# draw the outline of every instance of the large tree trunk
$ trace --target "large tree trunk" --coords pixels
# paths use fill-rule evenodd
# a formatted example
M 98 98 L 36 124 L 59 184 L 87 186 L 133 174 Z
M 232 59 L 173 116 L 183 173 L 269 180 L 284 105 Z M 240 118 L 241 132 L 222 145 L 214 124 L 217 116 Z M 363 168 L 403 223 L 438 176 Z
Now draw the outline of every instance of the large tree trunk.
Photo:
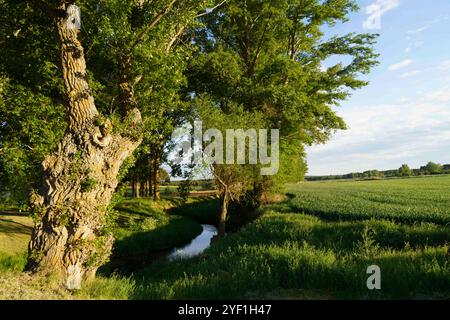
M 229 198 L 229 194 L 226 190 L 223 195 L 221 197 L 221 209 L 219 219 L 219 223 L 218 236 L 223 238 L 226 234 L 226 223 L 228 214 Z
M 111 122 L 98 114 L 87 78 L 83 49 L 78 39 L 78 30 L 70 28 L 66 17 L 56 19 L 60 45 L 62 68 L 68 107 L 69 127 L 57 150 L 43 161 L 43 177 L 41 185 L 33 192 L 30 198 L 31 209 L 37 221 L 34 228 L 29 246 L 29 255 L 27 269 L 37 273 L 57 273 L 69 289 L 79 289 L 83 280 L 94 278 L 97 269 L 108 259 L 113 242 L 112 235 L 103 232 L 106 210 L 118 183 L 117 176 L 122 163 L 135 149 L 140 143 L 141 139 L 139 134 L 124 136 L 112 132 Z M 132 126 L 126 132 L 139 132 L 137 127 L 140 120 L 140 112 L 134 109 L 126 114 L 126 122 Z M 59 1 L 59 9 L 66 12 L 69 7 L 66 1 Z

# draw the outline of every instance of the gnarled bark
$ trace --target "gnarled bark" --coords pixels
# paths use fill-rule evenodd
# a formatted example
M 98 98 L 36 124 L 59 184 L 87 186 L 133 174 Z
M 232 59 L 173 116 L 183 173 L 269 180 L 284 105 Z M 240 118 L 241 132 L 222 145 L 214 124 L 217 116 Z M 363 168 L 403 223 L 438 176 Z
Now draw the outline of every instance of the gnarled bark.
M 113 242 L 112 236 L 104 232 L 106 209 L 118 184 L 117 175 L 124 160 L 137 148 L 141 140 L 140 135 L 127 136 L 114 132 L 124 130 L 112 130 L 112 125 L 110 121 L 100 116 L 95 106 L 94 99 L 87 78 L 83 48 L 78 39 L 78 30 L 69 27 L 67 16 L 56 19 L 60 44 L 62 69 L 66 93 L 69 119 L 69 127 L 56 152 L 48 156 L 43 163 L 43 175 L 42 184 L 32 193 L 30 201 L 32 211 L 37 221 L 29 245 L 28 270 L 39 273 L 57 272 L 70 290 L 80 288 L 82 281 L 94 277 L 97 269 L 108 259 Z M 138 126 L 141 119 L 138 109 L 133 109 L 126 114 L 125 122 L 130 126 Z M 59 10 L 66 12 L 69 6 L 66 1 L 59 1 Z M 128 127 L 127 132 L 134 131 Z

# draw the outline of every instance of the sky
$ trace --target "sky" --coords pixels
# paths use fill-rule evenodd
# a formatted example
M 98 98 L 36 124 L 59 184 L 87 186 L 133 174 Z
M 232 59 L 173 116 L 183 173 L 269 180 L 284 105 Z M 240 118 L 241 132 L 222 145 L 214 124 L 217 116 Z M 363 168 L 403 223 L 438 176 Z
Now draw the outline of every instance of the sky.
M 368 86 L 354 92 L 352 97 L 342 103 L 340 107 L 336 108 L 337 114 L 343 117 L 349 128 L 344 131 L 339 131 L 324 145 L 317 145 L 307 148 L 309 175 L 318 175 L 341 174 L 376 169 L 383 170 L 399 168 L 404 163 L 415 169 L 431 161 L 445 164 L 450 162 L 450 0 L 359 0 L 360 12 L 350 14 L 350 21 L 326 31 L 327 35 L 368 32 L 380 34 L 375 50 L 381 55 L 379 59 L 380 63 L 369 75 L 362 77 L 370 82 Z M 373 9 L 379 7 L 380 19 L 373 19 Z

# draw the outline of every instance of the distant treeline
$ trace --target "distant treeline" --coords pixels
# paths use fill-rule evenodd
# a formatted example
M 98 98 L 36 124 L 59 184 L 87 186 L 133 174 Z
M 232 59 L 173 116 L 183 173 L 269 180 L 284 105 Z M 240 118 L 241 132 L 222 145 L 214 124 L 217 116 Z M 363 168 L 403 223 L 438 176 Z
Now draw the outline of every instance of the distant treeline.
M 199 179 L 197 180 L 189 180 L 189 186 L 191 187 L 195 190 L 213 190 L 217 188 L 213 179 Z M 164 183 L 163 185 L 170 186 L 174 186 L 178 187 L 183 184 L 187 180 L 174 180 L 176 181 L 172 181 Z
M 419 176 L 426 175 L 450 174 L 450 164 L 444 164 L 444 165 L 436 163 L 430 161 L 425 165 L 417 169 L 411 169 L 407 164 L 403 164 L 400 168 L 396 169 L 383 171 L 377 170 L 370 170 L 362 172 L 355 172 L 342 175 L 314 176 L 306 176 L 307 181 L 335 180 L 346 179 L 379 179 L 397 177 Z

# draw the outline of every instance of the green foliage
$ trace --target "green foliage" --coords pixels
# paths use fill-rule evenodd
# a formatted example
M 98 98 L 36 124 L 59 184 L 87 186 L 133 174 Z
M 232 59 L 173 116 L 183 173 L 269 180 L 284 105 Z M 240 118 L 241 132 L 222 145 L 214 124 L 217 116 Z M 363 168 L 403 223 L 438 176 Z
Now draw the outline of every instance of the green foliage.
M 199 223 L 206 224 L 217 225 L 219 220 L 220 204 L 218 197 L 209 197 L 201 198 L 189 198 L 187 202 L 183 204 L 170 209 L 169 213 L 173 215 L 177 215 L 181 216 L 188 217 Z
M 185 204 L 187 202 L 189 195 L 192 189 L 192 182 L 190 179 L 186 179 L 182 181 L 181 181 L 178 186 L 177 188 L 179 195 Z
M 49 23 L 45 13 L 40 10 L 36 10 L 31 2 L 19 1 L 0 1 L 0 33 L 2 58 L 0 62 L 0 143 L 0 193 L 5 193 L 20 202 L 24 203 L 28 192 L 40 176 L 40 166 L 44 157 L 54 149 L 61 138 L 66 126 L 62 95 L 63 89 L 62 81 L 58 67 L 60 58 L 53 31 L 53 26 Z
M 422 173 L 429 174 L 437 174 L 441 173 L 443 169 L 442 166 L 442 165 L 429 161 L 426 166 L 421 167 L 420 170 Z
M 280 298 L 302 299 L 306 298 L 399 299 L 429 298 L 446 299 L 450 297 L 450 266 L 448 262 L 450 227 L 426 222 L 427 216 L 417 216 L 414 224 L 405 224 L 393 221 L 373 219 L 366 215 L 341 216 L 341 221 L 334 221 L 300 213 L 293 213 L 295 198 L 288 203 L 274 204 L 263 207 L 264 214 L 255 221 L 239 231 L 216 242 L 200 256 L 179 261 L 165 261 L 155 262 L 141 270 L 134 270 L 132 277 L 125 277 L 111 274 L 107 278 L 104 274 L 85 286 L 73 297 L 85 299 L 234 299 L 257 298 L 261 299 Z M 126 263 L 140 262 L 150 254 L 140 249 L 160 249 L 157 239 L 178 240 L 180 232 L 196 229 L 178 216 L 171 218 L 162 209 L 172 204 L 166 201 L 156 202 L 144 199 L 126 201 L 118 206 L 120 229 L 117 229 L 120 241 L 129 241 L 133 245 L 125 246 L 128 259 L 124 265 L 116 264 L 121 272 L 126 270 Z M 358 197 L 357 186 L 361 186 L 361 196 L 367 197 L 370 190 L 385 197 L 375 208 L 382 211 L 382 203 L 390 205 L 393 199 L 387 195 L 405 194 L 416 188 L 412 202 L 417 205 L 417 195 L 422 194 L 429 199 L 429 203 L 443 201 L 440 215 L 445 216 L 444 206 L 449 207 L 438 193 L 449 181 L 449 177 L 433 177 L 429 178 L 401 179 L 386 181 L 308 183 L 303 186 L 288 186 L 289 191 L 300 198 L 304 192 L 311 198 L 315 191 L 317 201 L 326 201 L 330 207 L 345 193 Z M 206 218 L 208 213 L 217 212 L 218 200 L 189 199 L 188 204 L 175 209 L 172 214 L 184 213 L 193 217 L 200 211 Z M 367 267 L 374 264 L 380 266 L 382 273 L 382 290 L 377 292 L 366 290 Z M 0 254 L 0 271 L 21 270 L 25 262 L 25 254 L 22 258 Z M 410 215 L 409 206 L 403 205 L 403 215 Z M 322 196 L 326 193 L 334 193 L 335 197 L 327 200 Z M 138 259 L 134 260 L 127 253 L 137 254 Z M 154 221 L 158 226 L 152 230 Z
M 82 38 L 88 69 L 87 76 L 95 98 L 96 104 L 101 113 L 112 117 L 115 131 L 136 140 L 141 137 L 143 127 L 134 125 L 131 119 L 118 119 L 115 115 L 120 108 L 118 85 L 121 76 L 126 76 L 135 90 L 137 105 L 143 114 L 146 138 L 160 141 L 162 135 L 165 140 L 183 112 L 180 90 L 185 84 L 183 72 L 187 65 L 191 50 L 185 35 L 198 24 L 195 17 L 214 2 L 208 0 L 175 2 L 164 0 L 139 2 L 132 0 L 122 1 L 110 0 L 99 3 L 81 0 L 76 2 L 82 12 Z M 0 192 L 8 196 L 13 194 L 18 200 L 25 201 L 27 192 L 40 176 L 40 165 L 45 155 L 54 150 L 66 127 L 66 110 L 62 107 L 65 100 L 60 67 L 60 52 L 54 35 L 55 26 L 41 7 L 33 2 L 2 1 L 0 5 L 1 17 L 0 35 L 2 51 L 2 60 L 0 64 L 0 116 L 2 120 L 0 128 L 0 182 Z M 128 58 L 131 62 L 130 70 L 123 70 L 123 64 Z M 107 116 L 100 116 L 96 121 L 97 126 L 103 124 Z
M 40 171 L 41 163 L 46 155 L 56 147 L 65 129 L 65 122 L 62 117 L 64 113 L 62 105 L 55 103 L 43 94 L 34 92 L 30 89 L 11 81 L 5 81 L 0 92 L 0 117 L 2 121 L 0 128 L 0 182 L 0 192 L 9 194 L 17 200 L 26 201 L 27 194 L 40 177 Z
M 81 185 L 81 190 L 84 192 L 89 192 L 93 190 L 94 189 L 98 182 L 93 178 L 88 176 L 82 181 L 80 185 Z
M 82 240 L 79 244 L 82 248 L 89 245 L 92 249 L 89 258 L 87 262 L 87 266 L 93 266 L 98 267 L 103 265 L 109 261 L 110 256 L 110 252 L 105 248 L 108 248 L 108 244 L 111 235 L 105 232 L 104 231 L 104 235 L 98 236 L 95 240 L 90 242 L 91 243 L 86 243 Z
M 378 55 L 372 51 L 377 35 L 367 34 L 350 34 L 325 38 L 322 28 L 346 21 L 351 12 L 357 9 L 356 2 L 349 0 L 320 1 L 316 0 L 303 1 L 293 0 L 269 1 L 245 1 L 233 0 L 202 19 L 206 26 L 196 31 L 196 40 L 199 50 L 189 69 L 188 78 L 190 91 L 194 92 L 196 97 L 209 97 L 212 109 L 219 109 L 228 116 L 221 127 L 232 124 L 242 109 L 250 115 L 261 115 L 266 128 L 280 129 L 281 147 L 281 170 L 272 183 L 268 183 L 269 178 L 261 178 L 254 174 L 252 179 L 257 187 L 275 185 L 284 182 L 302 179 L 306 171 L 304 145 L 325 142 L 336 129 L 346 129 L 344 120 L 337 115 L 333 108 L 349 97 L 352 90 L 364 87 L 368 83 L 358 78 L 377 64 L 376 59 Z M 330 57 L 350 58 L 349 64 L 339 63 L 323 70 L 323 63 Z M 235 167 L 228 167 L 228 171 L 242 169 Z
M 358 242 L 356 244 L 356 254 L 365 257 L 372 257 L 376 255 L 380 248 L 375 239 L 376 231 L 372 230 L 369 225 L 366 225 L 363 230 L 362 234 L 361 235 L 362 239 Z
M 407 164 L 403 164 L 399 169 L 398 172 L 399 176 L 404 177 L 412 176 L 413 174 L 412 170 L 410 168 Z

